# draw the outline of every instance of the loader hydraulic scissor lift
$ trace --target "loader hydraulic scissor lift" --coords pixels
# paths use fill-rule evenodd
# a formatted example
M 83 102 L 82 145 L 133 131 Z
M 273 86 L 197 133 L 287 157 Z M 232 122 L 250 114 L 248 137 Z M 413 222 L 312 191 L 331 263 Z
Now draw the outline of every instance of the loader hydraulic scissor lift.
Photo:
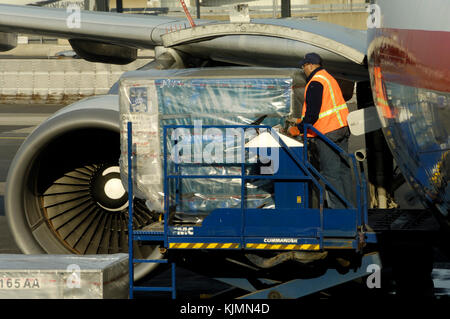
M 130 299 L 135 291 L 166 291 L 172 293 L 172 298 L 176 298 L 175 273 L 175 264 L 172 262 L 172 284 L 168 287 L 136 287 L 133 282 L 133 263 L 145 262 L 168 263 L 168 259 L 152 260 L 136 260 L 133 255 L 133 241 L 141 241 L 150 245 L 157 245 L 168 250 L 183 250 L 208 249 L 227 251 L 231 250 L 297 252 L 305 252 L 318 253 L 333 249 L 361 251 L 364 244 L 376 241 L 375 234 L 366 230 L 368 220 L 365 178 L 352 154 L 348 154 L 310 125 L 305 125 L 305 130 L 312 130 L 333 149 L 349 159 L 353 172 L 355 200 L 345 199 L 336 188 L 323 178 L 313 165 L 308 161 L 307 137 L 301 147 L 288 147 L 282 137 L 275 130 L 268 126 L 234 125 L 219 125 L 203 126 L 203 128 L 234 129 L 242 130 L 240 146 L 247 151 L 244 130 L 251 128 L 260 130 L 265 129 L 278 142 L 278 170 L 268 175 L 254 175 L 245 162 L 245 151 L 240 164 L 240 174 L 224 175 L 198 175 L 185 172 L 184 167 L 194 164 L 177 163 L 169 162 L 168 143 L 166 143 L 170 131 L 179 128 L 194 129 L 194 125 L 167 125 L 163 127 L 164 171 L 164 213 L 158 227 L 148 230 L 133 230 L 133 183 L 132 124 L 128 122 L 128 166 Z M 240 208 L 217 208 L 208 213 L 199 224 L 188 227 L 177 225 L 172 218 L 176 213 L 190 213 L 195 216 L 195 212 L 180 212 L 180 206 L 182 181 L 188 179 L 240 179 Z M 368 275 L 367 268 L 370 264 L 381 264 L 377 253 L 363 255 L 359 268 L 342 275 L 332 268 L 319 278 L 290 280 L 265 289 L 251 289 L 241 298 L 266 298 L 273 297 L 274 293 L 285 298 L 296 298 Z M 248 208 L 246 204 L 247 184 L 255 180 L 268 180 L 273 183 L 275 209 Z M 326 209 L 324 203 L 326 189 L 337 195 L 346 205 L 345 209 Z M 220 278 L 223 282 L 243 288 L 242 280 Z M 318 203 L 313 204 L 312 189 L 316 191 Z M 196 163 L 198 167 L 212 165 L 205 163 Z

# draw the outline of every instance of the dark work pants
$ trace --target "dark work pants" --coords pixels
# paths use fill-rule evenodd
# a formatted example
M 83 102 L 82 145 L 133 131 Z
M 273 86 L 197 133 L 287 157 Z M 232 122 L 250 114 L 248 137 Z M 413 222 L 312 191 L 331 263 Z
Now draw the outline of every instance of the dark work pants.
M 325 142 L 319 137 L 316 137 L 313 142 L 315 146 L 320 166 L 319 171 L 324 178 L 350 203 L 353 204 L 352 193 L 352 176 L 350 168 L 346 158 L 340 156 L 338 152 Z M 326 134 L 324 135 L 335 143 L 346 152 L 348 152 L 348 141 L 350 133 L 347 126 Z M 328 190 L 327 194 L 328 208 L 345 208 L 345 205 L 332 191 Z

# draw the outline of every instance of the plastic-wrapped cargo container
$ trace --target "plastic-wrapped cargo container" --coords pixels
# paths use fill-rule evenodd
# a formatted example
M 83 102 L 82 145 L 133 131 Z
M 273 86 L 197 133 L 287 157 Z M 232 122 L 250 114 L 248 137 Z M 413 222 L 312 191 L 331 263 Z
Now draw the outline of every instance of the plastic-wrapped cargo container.
M 135 196 L 146 199 L 148 207 L 157 211 L 163 211 L 163 126 L 175 124 L 180 125 L 195 125 L 201 136 L 193 130 L 184 132 L 192 138 L 182 140 L 194 147 L 183 160 L 195 162 L 206 160 L 202 155 L 207 150 L 224 150 L 223 156 L 212 156 L 213 165 L 199 168 L 191 167 L 189 172 L 206 175 L 239 174 L 239 168 L 232 165 L 219 165 L 226 162 L 228 138 L 216 138 L 221 135 L 201 128 L 207 125 L 249 125 L 262 115 L 268 115 L 262 124 L 271 126 L 282 124 L 287 116 L 299 116 L 303 98 L 305 79 L 299 69 L 252 68 L 248 67 L 224 67 L 175 70 L 156 70 L 127 72 L 121 77 L 119 90 L 121 121 L 121 174 L 124 185 L 127 185 L 127 121 L 133 122 L 133 141 L 136 145 L 134 186 Z M 183 198 L 181 202 L 185 209 L 191 211 L 207 211 L 217 207 L 235 207 L 240 205 L 240 180 L 209 179 L 208 181 L 195 180 L 183 181 Z M 250 206 L 257 207 L 270 202 L 270 186 L 256 183 L 248 191 Z M 168 149 L 174 150 L 174 135 L 181 134 L 171 132 Z M 199 144 L 204 145 L 203 149 L 195 149 Z M 253 136 L 248 135 L 246 141 Z M 168 165 L 171 170 L 174 165 Z

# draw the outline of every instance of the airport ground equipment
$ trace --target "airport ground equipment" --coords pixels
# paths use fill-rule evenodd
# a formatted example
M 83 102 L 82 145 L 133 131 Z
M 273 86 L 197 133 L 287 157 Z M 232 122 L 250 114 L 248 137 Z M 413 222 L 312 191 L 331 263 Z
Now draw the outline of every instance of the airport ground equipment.
M 176 274 L 174 262 L 172 265 L 172 285 L 169 287 L 136 287 L 134 284 L 134 263 L 168 263 L 167 259 L 138 259 L 134 257 L 133 241 L 141 239 L 138 232 L 133 230 L 133 185 L 132 178 L 133 174 L 132 169 L 133 165 L 132 164 L 132 126 L 130 121 L 128 124 L 128 132 L 130 132 L 128 136 L 128 152 L 127 156 L 128 164 L 128 197 L 129 205 L 128 212 L 129 210 L 128 229 L 128 250 L 129 260 L 128 258 L 129 266 L 129 298 L 133 298 L 134 292 L 137 291 L 164 291 L 173 293 L 171 298 L 176 299 L 175 273 Z M 156 232 L 155 235 L 159 235 Z
M 172 131 L 176 129 L 193 130 L 194 125 L 164 125 L 163 129 L 164 187 L 164 212 L 161 216 L 161 220 L 145 230 L 133 230 L 133 207 L 129 204 L 130 298 L 134 291 L 147 289 L 134 286 L 131 268 L 134 262 L 139 262 L 133 255 L 133 241 L 158 245 L 168 251 L 179 250 L 201 250 L 244 251 L 251 253 L 270 251 L 305 253 L 297 258 L 322 258 L 322 254 L 330 250 L 346 250 L 361 251 L 366 243 L 376 242 L 375 234 L 366 231 L 367 218 L 367 205 L 364 176 L 359 170 L 353 155 L 349 155 L 311 126 L 305 126 L 305 130 L 312 130 L 341 155 L 349 157 L 355 182 L 354 187 L 355 201 L 345 198 L 327 181 L 320 174 L 308 160 L 307 142 L 301 146 L 287 146 L 286 139 L 269 126 L 233 125 L 210 125 L 202 128 L 229 129 L 241 130 L 239 145 L 246 152 L 241 152 L 242 160 L 237 164 L 230 164 L 238 169 L 240 173 L 207 175 L 201 174 L 202 167 L 214 165 L 231 165 L 227 163 L 184 163 L 176 158 L 180 155 L 177 146 L 181 147 L 177 140 L 172 146 L 168 141 Z M 296 279 L 280 283 L 270 288 L 253 291 L 241 298 L 272 298 L 276 294 L 281 297 L 296 298 L 367 275 L 366 268 L 370 263 L 380 265 L 378 253 L 361 256 L 360 268 L 345 275 L 339 274 L 335 269 L 330 269 L 320 277 L 306 280 Z M 183 204 L 183 182 L 197 179 L 212 180 L 217 179 L 240 180 L 240 196 L 235 200 L 239 202 L 238 207 L 228 208 L 218 207 L 207 212 L 189 211 L 188 205 Z M 267 147 L 258 147 L 257 144 L 245 143 L 245 129 L 265 130 L 279 145 L 270 152 L 278 152 L 278 170 L 272 170 L 270 174 L 257 174 L 245 158 L 252 151 L 256 154 L 267 154 Z M 248 186 L 257 180 L 270 180 L 273 184 L 273 207 L 267 209 L 263 207 L 248 207 Z M 132 199 L 133 175 L 133 163 L 132 124 L 128 121 L 128 182 L 130 204 Z M 334 193 L 345 203 L 346 209 L 335 209 L 325 208 L 325 198 L 326 190 Z M 175 297 L 175 266 L 172 264 L 172 285 L 159 291 L 172 291 L 172 297 Z M 222 281 L 239 287 L 246 278 L 231 279 L 221 278 Z M 255 256 L 253 262 L 262 267 L 273 260 L 259 260 Z M 313 203 L 313 193 L 317 195 L 318 202 Z M 159 288 L 149 287 L 147 291 L 154 291 Z M 171 262 L 167 260 L 154 260 L 154 262 Z M 185 216 L 190 222 L 182 221 Z

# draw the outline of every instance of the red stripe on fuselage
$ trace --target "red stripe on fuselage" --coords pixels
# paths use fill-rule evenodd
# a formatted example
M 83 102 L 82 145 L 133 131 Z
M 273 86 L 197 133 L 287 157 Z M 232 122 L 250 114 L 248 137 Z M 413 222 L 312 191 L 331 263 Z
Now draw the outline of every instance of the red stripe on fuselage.
M 384 80 L 404 85 L 444 92 L 450 92 L 450 32 L 440 31 L 409 30 L 401 29 L 383 28 L 385 29 L 377 29 L 369 47 L 369 58 L 373 66 L 380 66 L 382 71 Z

